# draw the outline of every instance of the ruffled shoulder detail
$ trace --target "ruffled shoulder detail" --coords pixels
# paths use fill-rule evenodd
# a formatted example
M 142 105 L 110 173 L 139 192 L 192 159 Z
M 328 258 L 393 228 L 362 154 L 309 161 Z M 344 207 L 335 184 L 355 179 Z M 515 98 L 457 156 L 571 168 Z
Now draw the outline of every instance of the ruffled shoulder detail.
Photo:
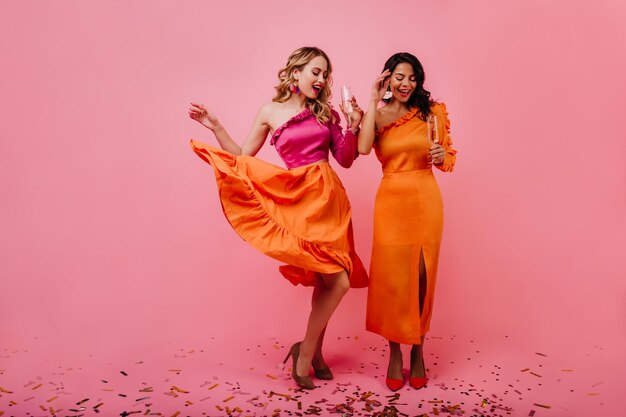
M 288 120 L 282 125 L 276 129 L 272 136 L 270 141 L 270 145 L 274 145 L 276 141 L 285 129 L 294 123 L 304 120 L 311 116 L 312 112 L 308 107 Z
M 417 107 L 411 109 L 406 113 L 398 119 L 384 126 L 377 130 L 376 134 L 379 135 L 394 127 L 400 126 L 411 120 L 415 116 L 419 110 Z
M 431 108 L 431 110 L 434 112 L 441 112 L 444 116 L 448 117 L 448 112 L 445 103 L 441 102 L 435 102 Z
M 431 111 L 436 114 L 443 116 L 443 119 L 445 127 L 447 132 L 448 138 L 449 140 L 450 132 L 450 126 L 449 115 L 445 103 L 441 102 L 437 102 L 431 107 Z

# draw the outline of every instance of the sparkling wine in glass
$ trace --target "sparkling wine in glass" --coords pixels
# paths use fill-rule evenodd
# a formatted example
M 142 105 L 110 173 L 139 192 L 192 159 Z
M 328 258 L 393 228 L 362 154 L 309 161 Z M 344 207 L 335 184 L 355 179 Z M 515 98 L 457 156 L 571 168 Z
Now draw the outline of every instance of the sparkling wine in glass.
M 352 104 L 352 97 L 351 90 L 349 86 L 342 86 L 341 91 L 341 96 L 344 109 L 346 113 L 350 113 L 353 111 Z
M 436 115 L 429 115 L 427 118 L 427 130 L 428 140 L 429 144 L 439 143 L 439 137 L 438 120 Z
M 342 86 L 341 91 L 341 97 L 344 110 L 348 115 L 353 112 L 352 101 L 352 96 L 351 91 L 349 86 Z

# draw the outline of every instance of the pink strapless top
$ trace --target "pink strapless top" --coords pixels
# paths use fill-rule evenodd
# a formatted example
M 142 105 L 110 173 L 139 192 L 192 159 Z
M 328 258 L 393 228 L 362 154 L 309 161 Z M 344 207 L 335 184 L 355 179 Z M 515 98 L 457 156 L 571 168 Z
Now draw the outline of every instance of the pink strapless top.
M 331 109 L 335 121 L 323 125 L 318 122 L 311 110 L 308 108 L 290 119 L 276 130 L 270 139 L 270 144 L 274 146 L 285 164 L 290 169 L 320 161 L 328 160 L 329 149 L 340 165 L 346 168 L 350 167 L 357 156 L 357 139 L 349 129 L 345 136 L 339 123 L 339 114 Z

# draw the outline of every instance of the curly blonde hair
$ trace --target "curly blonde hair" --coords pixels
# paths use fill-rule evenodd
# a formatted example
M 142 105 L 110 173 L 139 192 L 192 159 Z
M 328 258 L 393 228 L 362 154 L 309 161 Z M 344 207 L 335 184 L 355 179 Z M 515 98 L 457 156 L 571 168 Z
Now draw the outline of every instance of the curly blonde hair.
M 300 72 L 310 61 L 316 57 L 321 56 L 325 59 L 328 65 L 328 76 L 325 84 L 316 99 L 306 99 L 306 105 L 312 112 L 320 123 L 325 124 L 331 119 L 331 113 L 330 100 L 332 96 L 330 88 L 332 84 L 332 79 L 331 75 L 332 69 L 330 61 L 326 53 L 317 47 L 303 47 L 294 51 L 289 57 L 286 66 L 278 71 L 279 84 L 275 88 L 277 92 L 272 101 L 281 103 L 287 101 L 293 93 L 290 88 L 294 81 L 293 71 L 297 68 Z

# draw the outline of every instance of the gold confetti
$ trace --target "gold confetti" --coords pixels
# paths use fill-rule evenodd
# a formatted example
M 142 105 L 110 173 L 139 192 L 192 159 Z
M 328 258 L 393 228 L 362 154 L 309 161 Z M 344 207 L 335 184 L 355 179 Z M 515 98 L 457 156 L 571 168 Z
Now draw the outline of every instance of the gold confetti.
M 223 400 L 223 402 L 227 402 L 233 399 L 234 398 L 235 398 L 234 396 L 231 396 L 227 397 L 227 398 Z
M 88 399 L 90 398 L 85 398 L 87 399 L 84 399 L 76 403 L 76 405 L 80 405 L 90 400 Z
M 588 396 L 595 396 L 599 395 L 599 393 L 587 393 Z
M 550 405 L 546 405 L 537 403 L 533 403 L 533 405 L 539 407 L 549 409 L 552 407 Z
M 273 379 L 273 380 L 277 380 L 277 377 L 271 374 L 266 374 L 267 377 Z
M 0 392 L 8 393 L 9 394 L 14 393 L 11 391 L 7 390 L 2 387 L 0 387 Z
M 172 372 L 182 372 L 182 370 L 180 369 L 170 369 L 167 371 Z
M 59 396 L 54 396 L 52 397 L 45 402 L 51 402 L 57 399 L 58 397 Z
M 176 411 L 171 417 L 177 417 L 180 413 L 180 411 Z
M 147 387 L 145 388 L 144 388 L 138 391 L 141 392 L 153 392 L 153 387 Z
M 535 352 L 536 355 L 541 355 L 539 356 L 547 357 L 547 355 L 539 352 Z
M 532 372 L 529 373 L 537 377 L 542 377 L 542 376 L 536 373 Z
M 443 403 L 443 400 L 430 400 L 427 402 L 435 404 L 439 403 Z
M 565 372 L 574 372 L 574 370 L 572 369 L 563 369 L 560 371 Z
M 268 397 L 270 398 L 275 395 L 283 397 L 289 400 L 291 399 L 291 396 L 287 394 L 277 393 L 271 390 Z
M 486 408 L 488 404 L 488 400 L 487 399 L 483 399 L 481 405 L 481 407 L 485 408 L 485 406 Z
M 185 393 L 189 393 L 189 391 L 187 391 L 183 390 L 178 387 L 174 385 L 170 388 L 178 392 Z
M 217 387 L 218 386 L 220 385 L 217 383 L 208 388 L 208 390 L 211 390 Z
M 522 369 L 521 372 L 526 372 L 530 370 L 530 368 L 524 368 L 526 369 Z

